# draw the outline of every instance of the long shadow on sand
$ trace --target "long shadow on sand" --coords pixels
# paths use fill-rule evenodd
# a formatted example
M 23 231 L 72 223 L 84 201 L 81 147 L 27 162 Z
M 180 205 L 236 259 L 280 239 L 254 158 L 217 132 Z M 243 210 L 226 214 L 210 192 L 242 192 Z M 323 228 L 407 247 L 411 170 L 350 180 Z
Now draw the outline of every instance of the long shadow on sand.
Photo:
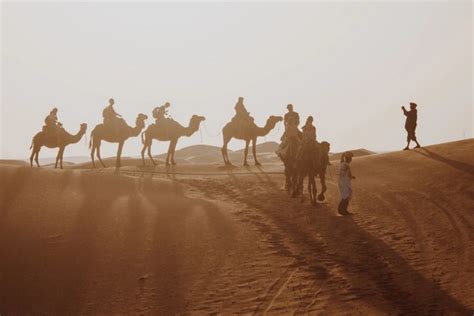
M 4 216 L 7 215 L 11 205 L 14 201 L 20 194 L 24 186 L 28 182 L 32 175 L 32 170 L 29 166 L 27 167 L 21 167 L 17 168 L 13 171 L 9 172 L 8 173 L 9 169 L 0 168 L 0 173 L 0 215 Z M 1 218 L 0 221 L 4 221 Z
M 181 185 L 169 181 L 165 183 L 145 178 L 134 178 L 112 173 L 86 171 L 77 173 L 65 172 L 48 172 L 49 181 L 47 190 L 37 192 L 46 198 L 31 202 L 44 214 L 33 212 L 38 228 L 32 233 L 29 226 L 15 227 L 19 223 L 0 220 L 5 230 L 1 230 L 0 269 L 0 312 L 7 314 L 49 314 L 53 315 L 129 313 L 137 312 L 135 308 L 147 307 L 140 312 L 165 312 L 173 314 L 185 312 L 185 291 L 180 284 L 185 251 L 175 252 L 174 245 L 181 243 L 185 235 L 181 234 L 185 229 L 175 229 L 185 226 L 189 218 L 198 212 L 203 215 L 211 233 L 217 236 L 216 241 L 232 243 L 232 228 L 213 203 L 184 196 Z M 19 168 L 12 176 L 16 179 L 8 182 L 6 190 L 2 190 L 2 208 L 11 209 L 25 186 L 32 187 L 31 170 Z M 143 266 L 145 261 L 151 265 L 153 288 L 148 288 L 137 267 Z M 67 194 L 76 195 L 73 206 L 69 209 L 64 197 L 58 205 L 54 198 L 60 196 L 70 184 L 75 192 L 68 190 Z M 63 232 L 52 239 L 44 239 L 43 225 Z M 144 297 L 146 291 L 153 292 L 154 297 Z M 21 228 L 25 232 L 12 232 Z M 124 310 L 128 305 L 132 309 Z M 34 174 L 41 178 L 41 174 Z
M 463 172 L 465 172 L 471 175 L 474 175 L 474 165 L 455 160 L 444 157 L 427 149 L 428 148 L 423 148 L 413 151 L 415 152 L 429 158 L 446 164 L 450 166 Z
M 236 176 L 229 175 L 235 189 L 240 191 L 236 198 L 246 196 L 240 201 L 254 208 L 271 219 L 278 229 L 276 231 L 267 225 L 256 224 L 263 233 L 269 235 L 269 241 L 273 243 L 281 256 L 294 258 L 298 267 L 313 274 L 316 281 L 331 273 L 324 266 L 335 264 L 344 270 L 350 286 L 349 292 L 370 304 L 374 305 L 385 313 L 418 314 L 458 313 L 465 314 L 473 313 L 470 309 L 451 296 L 432 280 L 428 279 L 417 271 L 402 257 L 387 244 L 368 233 L 349 217 L 337 217 L 333 215 L 335 211 L 326 206 L 320 205 L 317 209 L 305 207 L 303 211 L 314 231 L 302 230 L 294 219 L 295 216 L 301 216 L 301 203 L 298 207 L 289 202 L 285 194 L 275 197 L 275 190 L 269 198 L 274 200 L 274 207 L 269 208 L 267 204 L 259 204 L 263 197 L 252 196 L 252 190 Z M 272 187 L 271 181 L 261 181 L 261 185 L 267 188 Z M 376 289 L 362 285 L 367 284 L 367 279 Z M 383 300 L 374 300 L 373 296 L 381 296 Z M 316 233 L 320 236 L 317 240 L 312 233 Z

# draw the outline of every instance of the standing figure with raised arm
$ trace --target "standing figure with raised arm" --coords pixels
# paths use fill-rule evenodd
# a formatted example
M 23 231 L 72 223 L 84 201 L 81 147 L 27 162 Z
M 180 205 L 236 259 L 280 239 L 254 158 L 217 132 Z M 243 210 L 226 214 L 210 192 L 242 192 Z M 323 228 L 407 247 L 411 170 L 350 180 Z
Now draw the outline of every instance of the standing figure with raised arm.
M 416 134 L 417 120 L 417 104 L 412 102 L 410 104 L 410 109 L 408 112 L 403 105 L 402 108 L 403 112 L 406 117 L 405 128 L 407 132 L 407 146 L 402 150 L 409 150 L 409 146 L 411 141 L 413 140 L 416 144 L 415 148 L 419 148 L 421 147 L 417 140 Z

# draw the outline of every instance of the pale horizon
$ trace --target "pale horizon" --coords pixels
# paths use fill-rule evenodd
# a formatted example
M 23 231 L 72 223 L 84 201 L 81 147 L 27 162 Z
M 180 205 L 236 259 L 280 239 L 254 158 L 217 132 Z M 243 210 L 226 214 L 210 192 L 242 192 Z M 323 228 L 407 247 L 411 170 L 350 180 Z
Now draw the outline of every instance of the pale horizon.
M 221 128 L 234 116 L 234 106 L 239 96 L 245 97 L 245 104 L 260 127 L 270 115 L 284 115 L 287 103 L 293 103 L 303 122 L 309 114 L 314 116 L 319 140 L 328 140 L 334 152 L 359 148 L 377 151 L 401 150 L 405 145 L 404 117 L 399 107 L 415 101 L 418 105 L 419 117 L 417 134 L 422 145 L 441 143 L 469 138 L 473 136 L 472 66 L 472 2 L 451 3 L 374 3 L 362 2 L 338 3 L 184 3 L 2 3 L 2 58 L 0 159 L 27 159 L 32 138 L 42 127 L 44 118 L 55 105 L 59 108 L 59 119 L 69 133 L 77 133 L 80 123 L 88 123 L 87 142 L 94 126 L 102 122 L 102 110 L 111 96 L 116 100 L 115 109 L 133 126 L 138 113 L 148 114 L 147 124 L 152 124 L 151 110 L 169 100 L 171 116 L 185 126 L 193 114 L 206 116 L 205 124 L 202 128 L 202 144 L 222 146 Z M 65 156 L 89 156 L 86 140 L 67 147 Z M 138 156 L 141 148 L 140 137 L 125 142 L 123 156 Z M 179 139 L 178 148 L 201 144 L 201 133 Z M 284 129 L 281 122 L 267 137 L 258 139 L 258 143 L 279 140 Z M 103 143 L 103 156 L 114 156 L 117 144 Z M 168 143 L 154 142 L 153 155 L 166 152 Z M 57 149 L 42 149 L 41 158 L 55 157 Z M 230 149 L 241 149 L 245 142 L 232 140 Z

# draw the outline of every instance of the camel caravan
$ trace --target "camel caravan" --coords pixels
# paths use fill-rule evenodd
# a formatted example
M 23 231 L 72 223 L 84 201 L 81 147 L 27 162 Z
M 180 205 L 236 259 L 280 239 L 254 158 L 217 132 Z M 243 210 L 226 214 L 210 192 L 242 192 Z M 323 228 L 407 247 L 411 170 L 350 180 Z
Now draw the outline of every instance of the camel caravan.
M 313 124 L 313 119 L 310 115 L 301 131 L 298 127 L 300 123 L 299 115 L 290 103 L 287 107 L 288 111 L 284 117 L 278 116 L 269 116 L 264 127 L 257 126 L 244 104 L 244 98 L 240 97 L 235 106 L 235 116 L 222 128 L 223 144 L 221 150 L 224 163 L 228 166 L 232 165 L 228 156 L 227 145 L 233 138 L 245 141 L 243 165 L 248 167 L 248 149 L 252 142 L 252 153 L 255 165 L 260 166 L 257 155 L 257 138 L 265 136 L 280 122 L 284 120 L 285 130 L 280 145 L 276 153 L 283 163 L 285 168 L 285 188 L 292 197 L 300 196 L 304 200 L 303 187 L 305 178 L 308 178 L 308 191 L 311 203 L 315 205 L 317 200 L 321 201 L 325 199 L 324 194 L 326 190 L 325 177 L 326 168 L 329 164 L 329 142 L 316 142 L 316 129 Z M 103 123 L 98 125 L 92 130 L 89 144 L 92 167 L 96 168 L 95 157 L 99 161 L 102 167 L 106 167 L 101 157 L 100 150 L 102 141 L 118 144 L 115 164 L 116 168 L 121 167 L 121 157 L 124 144 L 127 139 L 140 136 L 143 144 L 141 152 L 142 164 L 146 166 L 145 151 L 153 165 L 158 165 L 152 156 L 151 149 L 153 140 L 169 142 L 168 152 L 166 158 L 166 165 L 175 165 L 175 151 L 179 138 L 184 136 L 189 137 L 199 130 L 201 123 L 205 120 L 205 116 L 193 115 L 186 127 L 172 119 L 168 114 L 169 103 L 153 108 L 152 115 L 156 121 L 146 127 L 145 122 L 149 117 L 141 112 L 136 117 L 135 126 L 129 126 L 125 120 L 114 110 L 114 99 L 109 99 L 109 104 L 103 109 Z M 38 157 L 41 147 L 58 148 L 55 167 L 63 168 L 63 155 L 67 145 L 77 143 L 86 132 L 87 124 L 81 124 L 79 132 L 74 135 L 67 132 L 59 121 L 57 115 L 58 109 L 54 108 L 46 118 L 43 130 L 35 135 L 32 140 L 30 162 L 32 167 L 34 162 L 39 167 Z M 321 193 L 317 195 L 316 177 L 320 178 L 322 189 Z

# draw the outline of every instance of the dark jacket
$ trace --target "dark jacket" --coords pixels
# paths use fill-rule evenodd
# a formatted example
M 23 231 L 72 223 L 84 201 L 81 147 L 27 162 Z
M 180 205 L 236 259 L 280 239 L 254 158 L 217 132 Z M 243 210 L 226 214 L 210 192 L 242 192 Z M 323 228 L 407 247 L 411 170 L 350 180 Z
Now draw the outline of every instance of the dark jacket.
M 403 108 L 404 114 L 407 118 L 406 117 L 405 128 L 408 129 L 415 129 L 417 125 L 417 111 L 416 109 L 412 109 L 409 111 L 408 111 L 404 109 Z

